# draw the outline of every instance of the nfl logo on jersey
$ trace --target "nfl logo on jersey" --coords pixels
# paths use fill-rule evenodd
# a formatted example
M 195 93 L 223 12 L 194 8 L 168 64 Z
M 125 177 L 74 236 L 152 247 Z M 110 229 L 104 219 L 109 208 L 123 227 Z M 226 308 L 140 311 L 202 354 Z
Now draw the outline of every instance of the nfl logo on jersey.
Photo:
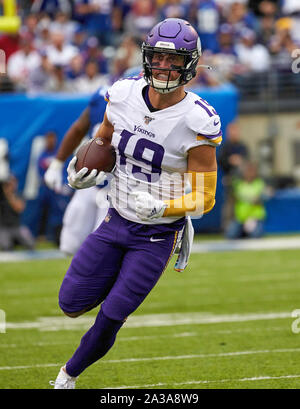
M 144 119 L 145 124 L 149 124 L 153 119 L 154 121 L 154 118 L 147 116 L 145 116 Z

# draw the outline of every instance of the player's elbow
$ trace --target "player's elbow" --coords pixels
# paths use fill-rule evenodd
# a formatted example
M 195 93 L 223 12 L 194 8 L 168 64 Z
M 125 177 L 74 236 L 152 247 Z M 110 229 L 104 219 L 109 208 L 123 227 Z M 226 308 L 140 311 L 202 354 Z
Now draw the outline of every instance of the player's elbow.
M 215 195 L 207 192 L 205 193 L 201 192 L 197 192 L 196 196 L 197 198 L 195 201 L 195 205 L 193 210 L 193 214 L 196 216 L 200 216 L 209 212 L 212 210 L 215 204 Z
M 216 201 L 215 200 L 215 196 L 209 195 L 206 199 L 204 206 L 204 210 L 203 212 L 204 214 L 208 213 L 212 210 L 214 206 Z

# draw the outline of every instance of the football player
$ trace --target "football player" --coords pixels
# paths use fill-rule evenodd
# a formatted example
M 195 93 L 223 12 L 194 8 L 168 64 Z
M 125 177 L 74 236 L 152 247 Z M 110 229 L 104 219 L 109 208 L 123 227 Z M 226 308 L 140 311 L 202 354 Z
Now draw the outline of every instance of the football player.
M 120 80 L 113 84 L 107 93 L 108 103 L 103 121 L 96 136 L 109 140 L 116 150 L 117 159 L 111 183 L 110 198 L 112 204 L 104 220 L 97 230 L 89 235 L 75 255 L 66 273 L 59 292 L 59 304 L 66 316 L 77 317 L 102 303 L 93 325 L 82 338 L 80 344 L 74 354 L 62 368 L 53 384 L 56 389 L 74 389 L 76 379 L 87 367 L 105 355 L 114 343 L 117 334 L 129 315 L 136 310 L 155 285 L 170 261 L 186 223 L 187 215 L 203 215 L 214 207 L 217 175 L 216 148 L 221 142 L 220 118 L 214 108 L 196 94 L 185 91 L 184 86 L 195 76 L 201 51 L 200 40 L 194 28 L 186 21 L 175 18 L 169 18 L 155 25 L 142 46 L 144 76 Z M 85 187 L 85 177 L 81 169 L 77 174 L 75 170 L 76 156 L 71 160 L 68 170 L 69 185 Z M 185 188 L 188 178 L 191 184 L 191 192 L 185 195 Z M 89 178 L 86 185 L 92 185 Z
M 107 198 L 108 184 L 107 180 L 101 180 L 100 183 L 90 189 L 76 190 L 72 198 L 65 211 L 63 219 L 63 225 L 60 237 L 60 250 L 68 255 L 73 255 L 77 250 L 87 236 L 98 227 L 105 216 L 107 212 L 109 205 Z M 58 192 L 61 190 L 62 186 L 64 162 L 74 151 L 80 144 L 87 134 L 91 138 L 95 135 L 100 125 L 105 109 L 105 104 L 103 104 L 105 93 L 100 87 L 92 96 L 88 105 L 77 120 L 71 126 L 64 137 L 57 153 L 56 157 L 51 163 L 44 176 L 45 181 L 48 186 Z

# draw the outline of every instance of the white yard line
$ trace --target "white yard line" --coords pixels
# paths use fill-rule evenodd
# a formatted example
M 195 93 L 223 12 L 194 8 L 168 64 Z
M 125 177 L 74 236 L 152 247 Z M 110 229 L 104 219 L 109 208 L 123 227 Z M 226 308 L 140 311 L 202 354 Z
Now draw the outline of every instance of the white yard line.
M 183 332 L 185 333 L 180 333 L 164 335 L 142 336 L 122 337 L 118 337 L 118 342 L 126 342 L 143 340 L 154 339 L 161 339 L 165 338 L 169 339 L 174 338 L 179 338 L 192 337 L 199 336 L 199 334 L 198 333 L 190 332 Z M 58 342 L 36 342 L 29 344 L 34 347 L 38 347 L 62 345 L 74 344 L 74 341 L 62 341 Z M 19 343 L 21 344 L 0 344 L 0 348 L 19 348 L 23 346 L 23 344 Z
M 300 348 L 287 348 L 285 349 L 261 350 L 237 351 L 222 353 L 200 354 L 169 356 L 152 357 L 130 358 L 115 360 L 101 360 L 101 365 L 108 364 L 128 363 L 145 362 L 172 360 L 197 359 L 219 358 L 224 357 L 230 357 L 251 355 L 262 354 L 276 354 L 285 353 L 300 352 Z M 47 364 L 41 364 L 22 366 L 0 366 L 0 370 L 15 370 L 35 368 L 52 367 L 59 366 L 63 363 L 49 363 Z
M 238 382 L 248 382 L 255 381 L 270 380 L 287 379 L 300 378 L 300 375 L 283 375 L 281 376 L 265 376 L 245 378 L 235 379 L 231 379 L 209 380 L 195 380 L 177 383 L 161 383 L 153 384 L 135 385 L 131 385 L 115 387 L 108 387 L 102 389 L 130 389 L 147 388 L 165 386 L 171 386 L 169 385 L 176 386 L 191 385 L 206 384 L 215 383 Z
M 15 366 L 6 366 L 0 367 L 0 371 L 3 370 L 17 370 L 26 369 L 39 368 L 56 367 L 64 365 L 61 362 L 60 364 L 54 363 L 50 363 L 48 364 L 37 364 L 33 365 Z
M 201 241 L 201 239 L 193 244 L 192 249 L 192 253 L 200 253 L 225 251 L 250 250 L 266 250 L 289 249 L 300 249 L 300 237 L 295 237 L 287 237 L 265 238 L 257 239 L 223 240 L 215 240 Z M 63 253 L 56 249 L 51 249 L 47 250 L 21 251 L 0 252 L 0 262 L 16 262 L 34 260 L 57 259 L 68 259 Z
M 201 240 L 193 243 L 192 252 L 196 253 L 217 252 L 221 251 L 254 250 L 298 249 L 300 248 L 300 237 L 283 237 L 279 238 L 273 238 L 251 239 L 227 240 L 218 240 L 201 242 Z
M 229 357 L 245 355 L 277 353 L 296 352 L 300 352 L 300 348 L 292 348 L 290 349 L 284 349 L 264 350 L 242 351 L 238 351 L 223 353 L 201 354 L 184 355 L 176 356 L 151 357 L 139 358 L 130 358 L 115 360 L 105 361 L 108 363 L 120 363 L 127 362 L 125 363 L 155 361 L 170 360 L 195 359 L 221 357 Z
M 207 313 L 192 312 L 188 313 L 153 314 L 143 315 L 130 316 L 124 325 L 124 328 L 160 327 L 184 325 L 213 324 L 217 323 L 242 322 L 262 320 L 285 319 L 292 318 L 292 312 L 249 313 L 241 314 L 217 314 Z M 79 317 L 75 319 L 71 319 L 63 316 L 57 317 L 40 317 L 37 321 L 31 322 L 7 322 L 6 326 L 6 330 L 33 329 L 37 329 L 41 331 L 81 330 L 90 327 L 93 323 L 95 318 L 90 316 L 86 317 Z
M 20 251 L 14 251 L 0 252 L 0 262 L 17 262 L 24 261 L 39 260 L 54 259 L 58 259 L 67 258 L 61 251 L 54 249 L 52 250 L 48 249 L 50 250 L 46 250 Z
M 272 332 L 279 332 L 286 331 L 286 327 L 272 327 L 268 328 L 246 328 L 242 329 L 222 330 L 213 330 L 209 331 L 205 330 L 205 332 L 201 334 L 197 332 L 188 332 L 172 334 L 164 335 L 142 336 L 123 337 L 121 336 L 118 337 L 118 342 L 127 342 L 143 340 L 161 339 L 168 338 L 166 339 L 176 338 L 197 337 L 204 334 L 221 334 L 225 335 L 229 334 L 242 333 L 265 332 L 263 331 Z M 62 341 L 58 342 L 37 342 L 31 343 L 31 346 L 36 347 L 48 347 L 60 345 L 65 345 L 74 344 L 74 341 Z M 17 344 L 13 343 L 11 344 L 0 344 L 0 348 L 19 348 L 25 345 L 21 343 Z

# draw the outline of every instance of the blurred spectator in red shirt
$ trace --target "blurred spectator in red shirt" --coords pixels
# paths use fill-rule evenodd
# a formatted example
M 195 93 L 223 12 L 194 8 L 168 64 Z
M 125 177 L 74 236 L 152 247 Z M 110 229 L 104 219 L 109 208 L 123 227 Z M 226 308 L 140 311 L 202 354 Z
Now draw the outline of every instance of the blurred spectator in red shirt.
M 7 63 L 11 55 L 20 49 L 20 37 L 18 33 L 14 33 L 16 34 L 4 34 L 0 35 L 0 49 L 4 51 L 6 58 L 6 63 Z

